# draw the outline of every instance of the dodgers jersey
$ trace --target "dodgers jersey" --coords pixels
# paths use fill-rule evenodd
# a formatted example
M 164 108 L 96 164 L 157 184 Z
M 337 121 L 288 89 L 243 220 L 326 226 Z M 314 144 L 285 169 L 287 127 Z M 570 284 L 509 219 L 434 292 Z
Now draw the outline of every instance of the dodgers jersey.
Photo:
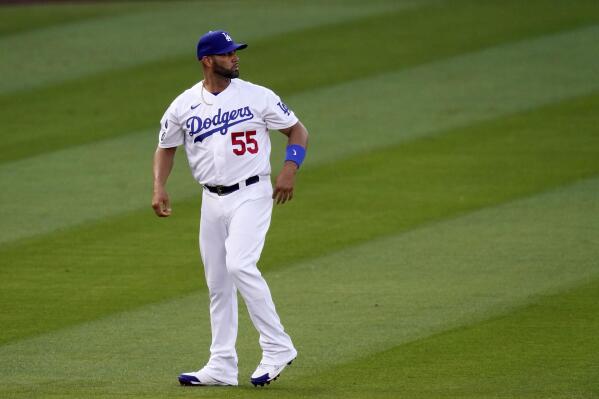
M 159 135 L 159 147 L 168 148 L 184 145 L 191 172 L 196 180 L 203 185 L 232 185 L 255 175 L 269 175 L 271 145 L 268 129 L 287 129 L 299 121 L 274 92 L 266 88 L 237 78 L 232 79 L 228 87 L 218 95 L 214 95 L 203 88 L 201 81 L 178 96 L 169 106 L 161 120 L 161 127 Z

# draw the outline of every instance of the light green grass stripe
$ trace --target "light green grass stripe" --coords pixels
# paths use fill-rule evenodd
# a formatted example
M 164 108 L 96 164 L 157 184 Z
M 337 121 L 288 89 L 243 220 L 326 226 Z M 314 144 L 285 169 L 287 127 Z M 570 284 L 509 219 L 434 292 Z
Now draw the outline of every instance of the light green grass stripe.
M 599 67 L 599 26 L 493 48 L 395 73 L 341 85 L 292 97 L 288 101 L 308 126 L 312 134 L 306 169 L 363 151 L 384 147 L 451 128 L 532 108 L 599 89 L 599 78 L 595 75 Z M 155 131 L 144 131 L 113 139 L 0 165 L 0 179 L 6 188 L 0 192 L 0 216 L 5 227 L 0 233 L 0 244 L 148 206 L 151 187 L 151 160 L 156 138 Z M 173 198 L 182 199 L 197 194 L 200 190 L 191 180 L 182 151 L 180 151 L 175 172 L 169 185 Z M 274 166 L 280 164 L 284 145 L 281 134 L 274 133 Z M 556 48 L 560 51 L 560 58 L 555 58 Z
M 428 135 L 440 130 L 471 124 L 475 122 L 536 107 L 566 98 L 593 92 L 599 88 L 599 24 L 572 31 L 490 48 L 477 52 L 374 78 L 370 78 L 316 91 L 294 101 L 295 107 L 310 125 L 316 126 L 317 134 L 312 140 L 313 147 L 327 149 L 314 157 L 333 159 L 359 151 L 385 147 L 392 143 Z
M 354 248 L 267 274 L 280 313 L 300 352 L 298 360 L 272 394 L 302 397 L 296 389 L 293 396 L 284 387 L 301 385 L 302 377 L 315 376 L 332 366 L 455 327 L 488 318 L 534 300 L 535 296 L 562 290 L 599 275 L 599 204 L 596 200 L 599 189 L 599 179 L 594 178 L 554 191 L 418 229 L 408 233 L 373 241 Z M 178 372 L 199 367 L 206 358 L 210 338 L 206 294 L 201 293 L 119 314 L 104 319 L 2 346 L 0 352 L 3 362 L 0 377 L 0 390 L 4 397 L 30 397 L 36 395 L 103 397 L 190 397 L 199 393 L 179 389 L 174 379 Z M 240 369 L 243 385 L 259 358 L 256 336 L 243 316 L 239 341 Z M 209 397 L 253 397 L 262 391 L 232 390 L 208 390 Z
M 317 1 L 294 2 L 290 1 L 254 1 L 229 1 L 224 12 L 222 2 L 139 2 L 139 12 L 55 26 L 11 36 L 0 38 L 0 52 L 2 59 L 0 66 L 0 94 L 39 87 L 114 69 L 129 67 L 165 58 L 187 54 L 191 63 L 196 55 L 194 45 L 200 34 L 211 29 L 227 28 L 237 40 L 249 41 L 294 30 L 307 28 L 415 6 L 423 2 L 409 1 L 397 2 L 380 0 L 371 2 Z

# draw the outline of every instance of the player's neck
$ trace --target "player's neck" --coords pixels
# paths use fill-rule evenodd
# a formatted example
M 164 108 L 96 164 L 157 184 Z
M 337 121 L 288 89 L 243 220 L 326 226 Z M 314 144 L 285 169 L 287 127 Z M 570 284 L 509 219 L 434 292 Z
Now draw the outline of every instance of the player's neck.
M 202 83 L 205 89 L 209 92 L 214 94 L 219 93 L 223 91 L 227 88 L 231 81 L 232 80 L 215 74 L 211 76 L 206 74 Z

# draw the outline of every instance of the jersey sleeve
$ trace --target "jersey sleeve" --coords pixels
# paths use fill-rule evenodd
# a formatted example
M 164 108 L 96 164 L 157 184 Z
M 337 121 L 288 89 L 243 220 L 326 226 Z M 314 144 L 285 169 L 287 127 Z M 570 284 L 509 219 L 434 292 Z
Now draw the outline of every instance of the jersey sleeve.
M 280 98 L 280 97 L 270 90 L 266 90 L 266 108 L 264 112 L 264 119 L 268 129 L 278 130 L 287 128 L 295 125 L 298 121 L 298 119 L 293 112 Z
M 184 132 L 175 113 L 175 103 L 173 102 L 165 112 L 161 120 L 161 127 L 159 132 L 158 145 L 162 148 L 168 148 L 180 146 L 184 144 Z

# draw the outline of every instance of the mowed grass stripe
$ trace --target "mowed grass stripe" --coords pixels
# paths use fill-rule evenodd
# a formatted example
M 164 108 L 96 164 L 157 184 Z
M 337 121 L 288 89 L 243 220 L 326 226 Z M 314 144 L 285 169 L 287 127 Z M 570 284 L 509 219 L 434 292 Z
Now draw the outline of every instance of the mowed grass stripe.
M 325 3 L 314 1 L 280 1 L 255 0 L 232 2 L 225 13 L 218 2 L 177 1 L 161 2 L 136 2 L 125 5 L 130 11 L 98 19 L 92 19 L 50 27 L 7 37 L 0 37 L 0 51 L 3 55 L 3 61 L 0 65 L 0 94 L 33 89 L 120 68 L 128 68 L 168 57 L 179 57 L 187 62 L 195 58 L 195 43 L 201 34 L 212 29 L 227 29 L 236 38 L 250 41 L 286 32 L 415 6 L 420 3 L 409 1 L 401 3 L 387 0 L 366 2 L 333 0 Z M 98 6 L 108 9 L 114 8 L 110 3 Z
M 376 75 L 505 43 L 579 27 L 598 20 L 594 7 L 546 7 L 540 13 L 537 6 L 514 1 L 493 6 L 464 2 L 419 8 L 327 26 L 326 29 L 306 29 L 293 36 L 274 36 L 251 42 L 252 47 L 243 53 L 241 64 L 245 78 L 269 86 L 284 96 L 372 75 Z M 3 147 L 0 153 L 0 162 L 5 162 L 111 137 L 119 136 L 154 125 L 157 115 L 162 115 L 166 103 L 199 78 L 199 67 L 191 55 L 162 60 L 127 69 L 117 70 L 39 90 L 0 97 L 0 116 L 4 122 L 3 131 L 24 133 L 3 135 Z M 356 50 L 346 51 L 339 47 L 338 37 L 369 54 L 385 54 L 384 58 L 373 62 L 372 57 L 356 57 Z M 439 26 L 446 27 L 442 34 L 438 34 Z M 391 41 L 399 44 L 390 47 Z
M 309 156 L 303 170 L 367 150 L 380 148 L 478 121 L 520 111 L 599 89 L 599 79 L 594 79 L 599 66 L 599 41 L 594 39 L 599 33 L 596 27 L 505 45 L 380 76 L 299 94 L 286 99 L 312 132 Z M 149 180 L 149 160 L 156 144 L 156 130 L 152 129 L 0 165 L 0 180 L 7 186 L 0 194 L 0 216 L 5 227 L 0 233 L 0 243 L 51 232 L 57 229 L 147 207 Z M 178 200 L 198 195 L 199 185 L 193 184 L 181 148 L 176 170 L 168 184 L 172 197 Z M 273 163 L 276 172 L 282 161 L 285 136 L 274 132 Z M 561 48 L 561 57 L 556 60 L 554 54 L 555 47 Z M 368 102 L 356 102 L 356 98 L 368 98 Z M 39 207 L 41 197 L 45 206 Z
M 430 62 L 480 50 L 485 48 L 594 25 L 599 23 L 599 3 L 585 0 L 580 2 L 565 4 L 558 1 L 458 1 L 435 2 L 426 7 L 415 7 L 382 16 L 374 16 L 355 21 L 343 22 L 335 26 L 323 26 L 304 31 L 281 34 L 271 42 L 260 42 L 256 44 L 256 51 L 245 54 L 248 76 L 258 76 L 260 81 L 269 81 L 269 85 L 285 93 L 294 92 L 327 86 L 334 82 L 343 82 Z M 261 63 L 253 60 L 264 60 L 266 56 L 271 70 L 286 72 L 282 74 L 273 74 L 262 67 Z M 307 82 L 297 77 L 310 76 Z M 306 58 L 316 62 L 305 63 Z M 272 47 L 280 49 L 273 53 Z
M 76 3 L 62 4 L 40 4 L 18 5 L 2 5 L 0 9 L 0 41 L 4 39 L 6 36 L 18 34 L 34 30 L 46 29 L 51 26 L 62 25 L 79 22 L 92 19 L 126 13 L 140 8 L 139 4 L 131 3 L 121 3 L 114 2 L 105 4 L 93 3 L 78 4 Z
M 262 270 L 281 269 L 294 262 L 316 257 L 382 236 L 409 230 L 421 225 L 526 196 L 599 173 L 597 121 L 599 98 L 596 94 L 420 140 L 357 156 L 313 169 L 299 178 L 296 200 L 275 210 L 273 223 L 261 262 Z M 150 210 L 133 212 L 100 222 L 5 246 L 0 252 L 3 262 L 0 273 L 2 288 L 2 342 L 48 331 L 190 292 L 197 289 L 202 280 L 195 234 L 198 225 L 199 199 L 174 203 L 174 216 L 165 220 L 155 218 Z
M 592 398 L 599 396 L 599 320 L 596 316 L 599 312 L 599 279 L 561 293 L 541 298 L 530 305 L 493 319 L 442 333 L 413 342 L 333 368 L 312 378 L 302 378 L 304 385 L 291 387 L 299 398 L 303 392 L 309 392 L 312 398 L 391 398 L 404 397 L 430 399 L 463 397 L 474 398 Z
M 458 326 L 475 324 L 499 313 L 508 314 L 516 307 L 535 301 L 538 295 L 562 290 L 599 276 L 599 244 L 586 239 L 589 233 L 599 233 L 599 218 L 588 218 L 599 211 L 599 204 L 594 200 L 599 189 L 599 182 L 596 178 L 554 191 L 393 236 L 374 241 L 282 270 L 271 270 L 267 275 L 280 312 L 300 352 L 297 362 L 272 389 L 278 397 L 301 397 L 326 394 L 344 396 L 349 380 L 356 377 L 354 360 Z M 210 338 L 206 292 L 122 313 L 100 320 L 0 347 L 0 355 L 5 361 L 5 368 L 0 376 L 0 392 L 17 397 L 32 395 L 71 395 L 153 397 L 188 397 L 200 394 L 181 389 L 174 378 L 180 371 L 200 367 L 206 359 Z M 251 388 L 247 379 L 260 357 L 256 334 L 251 328 L 245 312 L 241 312 L 242 318 L 239 342 L 241 389 L 199 391 L 211 397 L 252 397 L 266 393 Z M 390 377 L 397 363 L 387 364 L 391 368 L 383 372 L 391 381 L 381 385 L 380 393 L 397 392 L 398 380 Z M 367 357 L 363 378 L 370 378 L 374 361 Z M 428 364 L 435 359 L 424 354 L 419 364 Z M 581 338 L 576 345 L 587 345 Z M 580 337 L 592 337 L 589 331 Z M 328 388 L 319 390 L 321 383 Z
M 313 91 L 293 99 L 299 114 L 306 115 L 306 124 L 315 128 L 310 154 L 310 161 L 333 161 L 352 153 L 385 147 L 389 145 L 427 135 L 436 134 L 440 131 L 538 107 L 572 97 L 590 93 L 599 89 L 599 80 L 596 73 L 599 68 L 599 25 L 502 45 L 370 78 L 356 80 L 346 83 Z M 560 48 L 561 56 L 556 60 L 555 51 Z

